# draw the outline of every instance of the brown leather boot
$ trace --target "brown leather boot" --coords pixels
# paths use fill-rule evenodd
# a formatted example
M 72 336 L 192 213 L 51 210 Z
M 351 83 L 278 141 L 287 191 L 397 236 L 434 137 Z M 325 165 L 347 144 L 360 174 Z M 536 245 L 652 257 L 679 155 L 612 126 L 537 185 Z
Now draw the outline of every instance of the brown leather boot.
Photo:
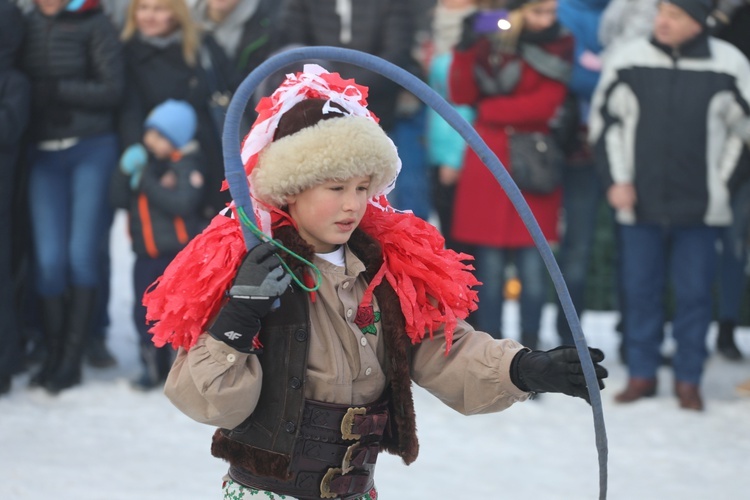
M 629 379 L 628 384 L 624 391 L 621 392 L 615 396 L 615 401 L 621 403 L 629 403 L 645 397 L 653 397 L 656 393 L 656 379 L 650 379 L 633 377 Z
M 700 394 L 698 385 L 693 383 L 676 381 L 675 384 L 675 393 L 678 398 L 680 407 L 684 409 L 700 411 L 703 411 L 704 407 Z

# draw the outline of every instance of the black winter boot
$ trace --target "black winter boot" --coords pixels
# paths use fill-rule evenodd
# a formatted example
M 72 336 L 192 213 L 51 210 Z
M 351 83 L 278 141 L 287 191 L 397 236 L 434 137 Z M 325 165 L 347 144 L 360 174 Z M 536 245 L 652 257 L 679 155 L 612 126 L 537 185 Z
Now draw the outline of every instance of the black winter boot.
M 742 359 L 742 355 L 735 343 L 734 336 L 735 322 L 728 320 L 723 320 L 719 322 L 719 328 L 717 342 L 717 350 L 722 356 L 728 360 L 736 361 Z
M 67 305 L 65 295 L 57 296 L 40 299 L 41 314 L 41 324 L 43 336 L 45 356 L 42 359 L 42 366 L 40 370 L 31 377 L 29 385 L 33 387 L 42 386 L 47 382 L 49 378 L 57 369 L 61 360 L 63 351 L 63 338 L 65 333 Z
M 150 343 L 142 343 L 140 347 L 140 354 L 142 365 L 142 371 L 138 378 L 132 381 L 131 385 L 134 389 L 142 391 L 148 391 L 163 386 L 171 366 L 171 348 L 167 347 L 157 348 L 154 344 Z
M 85 343 L 88 338 L 92 316 L 97 298 L 97 290 L 93 288 L 78 288 L 72 289 L 67 322 L 64 338 L 63 352 L 58 369 L 48 378 L 44 386 L 50 393 L 58 393 L 63 390 L 79 384 L 81 380 L 81 366 Z
M 116 365 L 117 361 L 107 347 L 104 337 L 100 334 L 91 334 L 85 348 L 85 354 L 86 360 L 90 366 L 97 368 L 108 368 Z

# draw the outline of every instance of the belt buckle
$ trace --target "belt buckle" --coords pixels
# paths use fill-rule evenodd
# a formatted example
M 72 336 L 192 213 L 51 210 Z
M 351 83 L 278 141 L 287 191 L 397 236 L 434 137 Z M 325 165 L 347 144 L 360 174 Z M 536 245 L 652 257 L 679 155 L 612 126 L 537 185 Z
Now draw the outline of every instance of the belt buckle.
M 330 484 L 336 474 L 343 475 L 342 469 L 336 468 L 329 468 L 323 478 L 321 482 L 320 487 L 321 498 L 337 498 L 338 495 L 336 493 L 332 493 L 330 489 Z
M 352 433 L 355 415 L 366 415 L 366 408 L 362 407 L 352 407 L 347 409 L 346 413 L 342 419 L 341 426 L 341 435 L 344 440 L 357 440 L 361 438 L 361 434 L 354 434 Z
M 361 444 L 357 442 L 348 447 L 343 459 L 342 458 L 342 463 L 341 467 L 343 472 L 341 473 L 344 474 L 349 472 L 354 469 L 351 465 L 351 460 L 354 452 Z

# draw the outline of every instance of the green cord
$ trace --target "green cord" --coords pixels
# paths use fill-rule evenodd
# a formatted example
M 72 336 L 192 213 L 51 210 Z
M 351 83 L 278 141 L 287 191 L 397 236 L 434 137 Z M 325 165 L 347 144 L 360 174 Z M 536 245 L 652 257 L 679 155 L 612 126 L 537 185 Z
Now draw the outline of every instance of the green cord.
M 282 243 L 267 236 L 252 222 L 246 214 L 243 208 L 238 206 L 237 210 L 241 222 L 262 242 L 268 241 L 278 248 L 279 248 L 298 260 L 302 262 L 313 270 L 315 274 L 315 286 L 311 288 L 307 287 L 304 283 L 300 281 L 292 271 L 284 260 L 280 258 L 281 264 L 290 275 L 294 281 L 304 290 L 308 292 L 313 292 L 319 289 L 322 282 L 322 276 L 320 270 L 311 262 L 294 252 L 285 247 Z

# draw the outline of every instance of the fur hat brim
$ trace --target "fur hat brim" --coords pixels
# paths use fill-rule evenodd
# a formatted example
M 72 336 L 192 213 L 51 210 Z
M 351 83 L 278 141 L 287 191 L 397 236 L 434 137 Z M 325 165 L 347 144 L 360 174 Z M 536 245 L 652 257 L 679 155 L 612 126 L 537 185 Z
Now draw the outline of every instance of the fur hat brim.
M 358 176 L 370 176 L 369 195 L 376 195 L 382 192 L 397 176 L 400 161 L 394 144 L 378 124 L 368 118 L 350 115 L 321 121 L 271 143 L 260 153 L 258 164 L 253 170 L 251 177 L 254 195 L 263 202 L 279 207 L 286 205 L 286 197 L 330 180 L 345 180 Z

